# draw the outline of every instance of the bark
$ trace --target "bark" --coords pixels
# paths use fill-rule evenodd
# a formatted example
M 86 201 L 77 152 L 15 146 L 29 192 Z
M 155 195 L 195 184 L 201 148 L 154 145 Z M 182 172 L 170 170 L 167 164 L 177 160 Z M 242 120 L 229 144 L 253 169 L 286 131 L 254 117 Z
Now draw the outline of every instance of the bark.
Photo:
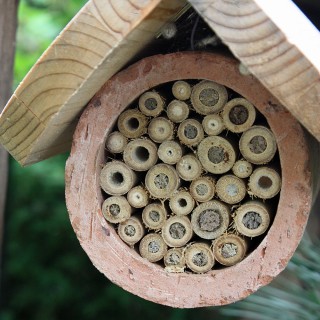
M 18 0 L 0 0 L 0 112 L 1 112 L 10 96 L 12 91 L 13 69 L 15 46 L 15 40 L 17 21 L 17 14 Z M 0 268 L 2 265 L 1 261 L 2 255 L 2 248 L 4 224 L 4 216 L 7 185 L 8 171 L 8 154 L 4 148 L 0 144 L 0 260 Z

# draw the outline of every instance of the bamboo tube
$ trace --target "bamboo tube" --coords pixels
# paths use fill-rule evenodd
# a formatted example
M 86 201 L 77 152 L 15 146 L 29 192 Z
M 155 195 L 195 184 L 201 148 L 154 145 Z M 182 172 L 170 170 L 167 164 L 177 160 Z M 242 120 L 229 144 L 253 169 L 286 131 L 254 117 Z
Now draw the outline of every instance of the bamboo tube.
M 252 195 L 264 199 L 269 199 L 273 197 L 278 194 L 281 188 L 281 179 L 278 173 L 274 169 L 267 167 L 260 167 L 255 169 L 250 177 L 248 186 Z
M 223 108 L 227 101 L 228 95 L 227 91 L 225 87 L 212 81 L 205 80 L 200 82 L 193 87 L 191 95 L 191 102 L 195 110 L 199 113 L 203 115 L 209 115 L 207 114 L 217 113 Z
M 165 270 L 169 272 L 184 272 L 185 266 L 186 268 L 184 254 L 182 248 L 170 248 L 166 253 L 164 257 Z
M 221 264 L 225 266 L 230 266 L 234 265 L 243 260 L 247 250 L 247 245 L 245 240 L 239 236 L 234 234 L 227 234 L 221 236 L 213 241 L 213 253 L 216 260 Z
M 179 80 L 174 83 L 172 87 L 172 92 L 175 98 L 179 100 L 186 100 L 190 98 L 191 92 L 191 88 L 190 84 L 185 81 L 183 81 Z
M 144 225 L 148 228 L 153 230 L 157 230 L 161 229 L 165 222 L 167 218 L 167 212 L 164 206 L 160 203 L 151 203 L 144 208 L 142 214 L 142 218 Z
M 137 186 L 128 191 L 127 198 L 127 199 L 130 205 L 135 208 L 142 208 L 148 205 L 149 199 L 146 189 L 142 186 Z
M 148 122 L 148 118 L 136 109 L 130 109 L 121 113 L 118 119 L 117 125 L 119 130 L 125 137 L 135 139 L 133 138 L 138 138 L 144 134 L 146 133 L 146 129 Z
M 141 256 L 151 262 L 156 262 L 162 259 L 166 253 L 167 251 L 167 246 L 164 241 L 160 234 L 154 233 L 150 233 L 143 237 L 141 241 L 140 240 L 139 251 Z
M 185 155 L 180 159 L 176 165 L 176 169 L 178 174 L 183 180 L 187 181 L 191 181 L 197 178 L 201 175 L 202 171 L 202 167 L 200 161 L 192 154 L 188 154 L 186 155 Z
M 198 147 L 197 154 L 200 161 L 205 170 L 211 173 L 216 174 L 220 174 L 224 173 L 228 171 L 232 168 L 234 164 L 236 159 L 236 155 L 235 150 L 229 141 L 219 136 L 209 136 L 201 141 Z
M 133 170 L 129 168 L 126 164 L 120 161 L 113 161 L 106 164 L 101 171 L 100 176 L 100 185 L 103 190 L 108 194 L 113 195 L 122 195 L 128 192 L 136 183 L 137 179 L 136 175 Z
M 168 198 L 179 188 L 180 180 L 176 170 L 172 166 L 165 164 L 158 164 L 151 168 L 147 173 L 145 179 L 145 185 L 151 196 L 162 199 Z
M 184 190 L 181 190 L 177 192 L 170 198 L 169 202 L 169 206 L 172 212 L 177 215 L 187 215 L 193 210 L 195 203 L 195 202 L 191 195 L 188 191 Z
M 166 244 L 170 247 L 181 247 L 188 243 L 191 239 L 193 234 L 192 227 L 189 218 L 185 216 L 172 216 L 167 220 L 162 228 L 162 236 Z
M 241 160 L 236 161 L 232 168 L 232 172 L 235 173 L 233 174 L 240 178 L 247 178 L 252 174 L 253 168 L 252 164 L 251 163 L 243 159 Z
M 234 204 L 238 203 L 243 200 L 243 199 L 246 195 L 246 186 L 242 179 L 230 174 L 231 175 L 225 175 L 219 178 L 216 184 L 216 193 L 220 200 L 229 204 Z
M 192 213 L 191 220 L 193 231 L 200 237 L 204 239 L 214 239 L 218 237 L 225 232 L 229 224 L 230 218 L 230 211 L 229 207 L 221 202 L 216 200 L 212 200 L 201 204 L 197 207 L 196 207 Z
M 242 134 L 239 143 L 239 148 L 241 153 L 245 159 L 254 164 L 263 164 L 267 163 L 272 160 L 276 152 L 277 148 L 276 140 L 272 132 L 267 128 L 263 126 L 253 126 Z
M 164 101 L 163 99 L 157 92 L 153 91 L 149 91 L 142 94 L 139 99 L 139 108 L 142 113 L 147 116 L 154 117 L 158 116 L 163 110 L 164 108 Z
M 162 143 L 163 141 L 170 140 L 173 138 L 174 127 L 172 122 L 166 118 L 162 117 L 156 117 L 158 118 L 153 118 L 150 122 L 148 128 L 148 132 L 149 136 L 153 141 L 158 143 Z
M 157 152 L 158 154 L 159 159 L 163 161 L 164 163 L 172 165 L 176 164 L 181 158 L 183 153 L 183 151 L 182 147 L 178 142 L 174 141 L 165 141 L 160 144 L 160 145 Z
M 243 98 L 236 98 L 227 102 L 222 111 L 222 115 L 223 121 L 227 129 L 233 132 L 238 133 L 243 132 L 249 129 L 253 124 L 255 120 L 256 116 L 256 111 L 254 106 L 247 100 Z
M 193 272 L 198 273 L 205 273 L 211 270 L 214 265 L 215 262 L 214 257 L 209 245 L 204 243 L 194 243 L 187 247 L 185 251 L 185 256 L 186 264 Z
M 111 196 L 104 201 L 102 207 L 102 211 L 103 215 L 108 222 L 113 223 L 120 223 L 130 218 L 132 211 L 132 209 L 127 200 L 124 196 Z
M 199 142 L 203 140 L 204 136 L 204 132 L 201 123 L 194 119 L 186 119 L 179 125 L 177 134 L 179 139 L 182 144 L 189 146 L 195 146 L 199 144 Z
M 269 212 L 267 208 L 263 203 L 256 201 L 249 201 L 241 206 L 235 211 L 235 215 L 234 219 L 235 227 L 237 231 L 245 236 L 250 237 L 255 237 L 260 235 L 264 233 L 268 229 L 270 222 L 270 216 Z
M 195 201 L 201 202 L 205 202 L 210 200 L 214 197 L 215 189 L 215 181 L 210 177 L 206 176 L 202 176 L 192 181 L 190 185 L 190 192 L 191 196 L 195 199 Z
M 126 164 L 131 168 L 136 171 L 145 171 L 149 169 L 155 165 L 158 159 L 157 151 L 157 147 L 155 143 L 148 139 L 144 138 L 139 138 L 141 139 L 136 139 L 129 142 L 126 147 L 123 154 L 123 159 Z
M 202 125 L 205 132 L 207 134 L 210 136 L 215 136 L 220 134 L 225 128 L 225 126 L 221 117 L 219 114 L 209 114 L 203 118 Z
M 169 104 L 167 108 L 167 115 L 170 120 L 176 123 L 180 123 L 188 118 L 189 114 L 189 109 L 188 105 L 184 102 L 179 100 L 172 100 Z
M 122 133 L 118 131 L 113 131 L 108 137 L 106 143 L 106 149 L 112 153 L 122 153 L 124 150 L 127 144 L 127 139 Z
M 118 234 L 121 239 L 129 245 L 132 246 L 141 240 L 141 239 L 144 235 L 145 231 L 143 226 L 139 218 L 138 218 L 134 216 L 131 217 L 125 221 L 119 224 L 118 229 Z

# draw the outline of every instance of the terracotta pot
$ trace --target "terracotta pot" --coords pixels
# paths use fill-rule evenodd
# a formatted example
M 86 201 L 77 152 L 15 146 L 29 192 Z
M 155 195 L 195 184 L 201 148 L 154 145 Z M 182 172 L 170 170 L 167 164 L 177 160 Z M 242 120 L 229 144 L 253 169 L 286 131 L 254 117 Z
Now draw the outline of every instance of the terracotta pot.
M 91 101 L 81 117 L 74 135 L 72 150 L 66 166 L 66 199 L 72 225 L 82 246 L 95 266 L 113 282 L 127 290 L 141 297 L 154 302 L 175 307 L 185 308 L 228 304 L 244 298 L 262 286 L 267 284 L 284 269 L 295 250 L 302 236 L 307 220 L 311 202 L 310 172 L 308 166 L 308 151 L 303 131 L 299 124 L 259 82 L 251 76 L 244 76 L 239 73 L 237 61 L 223 56 L 207 53 L 193 53 L 189 52 L 155 56 L 144 59 L 116 75 L 106 83 Z M 113 227 L 106 222 L 101 212 L 103 198 L 99 183 L 99 176 L 102 166 L 105 162 L 104 143 L 120 113 L 135 99 L 145 91 L 162 83 L 182 79 L 209 79 L 231 88 L 253 103 L 266 118 L 277 140 L 282 172 L 282 187 L 277 212 L 272 225 L 262 242 L 249 256 L 235 266 L 219 270 L 213 270 L 205 274 L 167 273 L 163 268 L 144 259 L 133 249 L 129 248 L 119 237 Z

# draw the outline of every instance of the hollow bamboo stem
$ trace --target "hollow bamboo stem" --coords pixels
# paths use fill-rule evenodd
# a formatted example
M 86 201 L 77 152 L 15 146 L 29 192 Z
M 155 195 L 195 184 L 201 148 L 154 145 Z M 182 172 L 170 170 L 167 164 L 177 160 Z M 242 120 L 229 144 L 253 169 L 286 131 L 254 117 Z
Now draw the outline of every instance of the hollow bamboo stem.
M 145 236 L 144 236 L 140 242 L 139 247 L 139 251 L 141 256 L 151 262 L 156 262 L 162 259 L 166 253 L 167 251 L 167 246 L 160 234 L 154 233 L 150 233 Z
M 170 247 L 181 247 L 188 243 L 191 239 L 193 234 L 191 223 L 188 217 L 184 216 L 172 216 L 167 220 L 162 228 L 162 236 L 166 244 Z
M 220 134 L 225 128 L 225 126 L 221 117 L 219 114 L 209 114 L 203 118 L 202 125 L 205 132 L 207 134 L 210 136 L 215 136 Z
M 140 138 L 141 139 L 136 139 L 129 142 L 124 150 L 123 157 L 124 162 L 131 168 L 136 171 L 146 171 L 155 165 L 158 159 L 157 148 L 155 143 L 148 139 L 144 139 Z
M 148 128 L 148 134 L 149 136 L 154 142 L 161 143 L 168 140 L 172 140 L 173 138 L 174 127 L 172 122 L 168 119 L 163 117 L 156 117 L 158 118 L 153 118 L 150 122 Z
M 106 149 L 112 153 L 122 153 L 124 150 L 127 144 L 127 139 L 123 134 L 118 131 L 113 131 L 108 137 L 106 143 Z
M 147 116 L 151 117 L 155 117 L 159 115 L 162 112 L 164 108 L 164 101 L 163 99 L 157 92 L 153 91 L 148 91 L 141 95 L 139 99 L 139 108 L 142 113 Z
M 108 222 L 113 223 L 120 223 L 130 218 L 132 212 L 132 208 L 125 197 L 123 196 L 111 196 L 104 201 L 102 207 L 102 211 L 103 215 Z
M 124 163 L 120 161 L 113 161 L 106 164 L 101 171 L 100 176 L 100 185 L 103 190 L 108 194 L 113 195 L 122 195 L 126 193 L 136 184 L 137 178 L 134 172 L 129 166 Z
M 177 192 L 170 198 L 169 202 L 169 206 L 172 212 L 177 215 L 187 215 L 193 210 L 195 203 L 195 202 L 191 195 L 188 191 L 185 190 L 181 190 Z
M 181 145 L 178 142 L 174 141 L 165 141 L 160 144 L 160 145 L 157 152 L 158 154 L 159 159 L 163 161 L 164 163 L 172 165 L 176 164 L 181 158 L 183 154 L 183 150 Z
M 221 202 L 216 200 L 212 200 L 201 204 L 192 211 L 191 221 L 194 232 L 200 237 L 204 239 L 214 239 L 218 237 L 226 231 L 228 227 L 230 220 L 230 210 L 228 206 Z
M 273 133 L 267 128 L 263 126 L 253 126 L 242 134 L 239 143 L 239 148 L 241 153 L 245 159 L 254 164 L 265 164 L 272 160 L 275 154 L 277 149 L 277 145 L 276 140 Z
M 182 248 L 172 248 L 167 251 L 167 252 L 164 257 L 165 270 L 169 272 L 183 272 L 186 266 L 185 261 L 184 253 Z
M 197 145 L 203 140 L 204 136 L 204 132 L 201 123 L 194 119 L 186 119 L 179 125 L 177 133 L 179 139 L 182 144 L 189 146 L 195 146 Z
M 204 176 L 202 176 L 192 181 L 190 185 L 190 193 L 193 198 L 198 202 L 205 202 L 210 200 L 214 197 L 215 191 L 215 182 L 212 177 Z
M 141 221 L 138 217 L 133 216 L 131 217 L 125 221 L 119 224 L 118 229 L 118 233 L 120 238 L 126 243 L 131 246 L 132 246 L 141 240 L 141 239 L 144 235 L 145 231 Z
M 232 168 L 232 173 L 233 171 L 234 175 L 240 178 L 247 178 L 252 174 L 253 168 L 252 164 L 251 163 L 243 159 L 241 160 L 236 161 Z
M 148 205 L 149 199 L 148 193 L 147 193 L 146 189 L 142 186 L 137 186 L 128 191 L 127 198 L 127 199 L 130 205 L 135 208 L 142 208 Z
M 188 154 L 186 155 L 185 155 L 180 159 L 176 165 L 176 169 L 178 174 L 183 180 L 187 181 L 191 181 L 197 178 L 201 175 L 202 171 L 202 167 L 200 161 L 192 154 Z
M 206 115 L 214 113 L 218 113 L 223 107 L 226 103 L 228 98 L 228 94 L 225 87 L 212 81 L 205 81 L 200 82 L 193 87 L 191 95 L 191 102 L 195 110 L 202 115 Z
M 189 114 L 189 109 L 188 105 L 184 102 L 179 100 L 172 100 L 169 104 L 167 108 L 167 115 L 170 120 L 175 123 L 180 123 L 188 118 Z
M 270 223 L 270 215 L 266 205 L 260 202 L 256 201 L 249 201 L 238 208 L 235 213 L 234 221 L 236 230 L 243 235 L 249 237 L 255 237 L 265 233 Z
M 143 210 L 142 214 L 142 218 L 144 225 L 148 228 L 153 230 L 157 230 L 161 229 L 165 222 L 167 218 L 167 211 L 165 207 L 160 203 L 155 202 L 146 206 Z
M 172 87 L 172 92 L 175 98 L 179 100 L 186 100 L 190 98 L 191 92 L 191 88 L 190 84 L 185 81 L 179 80 L 174 83 Z
M 186 264 L 193 272 L 198 273 L 205 273 L 212 269 L 215 263 L 215 260 L 212 252 L 209 245 L 205 243 L 194 243 L 187 247 L 185 251 L 185 256 Z
M 228 203 L 229 204 L 234 204 L 238 203 L 243 200 L 243 199 L 246 195 L 246 186 L 242 179 L 230 174 L 231 175 L 225 175 L 219 178 L 216 184 L 216 193 L 219 198 L 224 202 Z
M 135 109 L 129 109 L 120 114 L 119 118 L 117 123 L 119 131 L 126 137 L 131 139 L 138 138 L 148 131 L 146 130 L 148 122 L 148 118 L 143 114 L 139 111 Z

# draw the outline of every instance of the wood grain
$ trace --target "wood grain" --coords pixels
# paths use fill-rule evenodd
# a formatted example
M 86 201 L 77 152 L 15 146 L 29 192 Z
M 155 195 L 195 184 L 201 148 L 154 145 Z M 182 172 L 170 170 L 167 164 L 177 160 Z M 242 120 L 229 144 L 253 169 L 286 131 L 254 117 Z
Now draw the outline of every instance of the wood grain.
M 99 88 L 113 75 L 117 72 L 158 33 L 159 29 L 169 20 L 173 18 L 186 4 L 184 0 L 90 0 L 56 39 L 35 65 L 14 93 L 0 118 L 0 141 L 11 154 L 23 165 L 34 163 L 69 149 L 75 125 L 83 108 Z
M 320 36 L 318 31 L 312 26 L 310 22 L 291 1 L 286 0 L 282 1 L 242 0 L 229 1 L 225 0 L 210 1 L 206 0 L 188 0 L 192 5 L 218 35 L 228 46 L 233 53 L 266 88 L 285 105 L 290 112 L 306 127 L 308 131 L 320 141 L 320 128 L 319 124 L 320 110 L 319 106 L 320 100 L 320 46 Z

